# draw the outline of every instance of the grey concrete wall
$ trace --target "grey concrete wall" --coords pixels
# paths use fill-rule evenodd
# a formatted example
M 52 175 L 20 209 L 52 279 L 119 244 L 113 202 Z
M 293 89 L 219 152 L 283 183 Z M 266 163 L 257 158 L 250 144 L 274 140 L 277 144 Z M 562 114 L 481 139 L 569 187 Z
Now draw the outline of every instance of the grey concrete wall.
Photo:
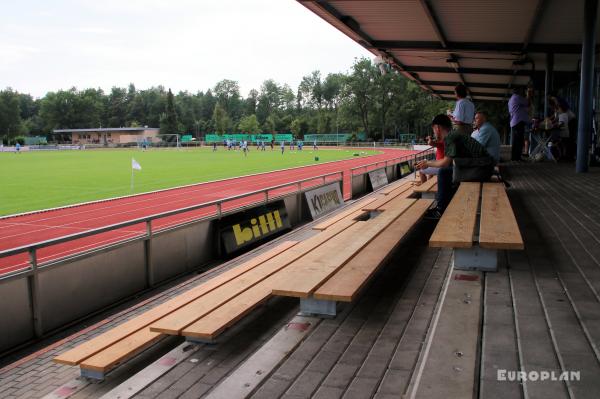
M 34 337 L 33 320 L 27 278 L 17 280 L 13 280 L 0 282 L 0 352 L 13 347 Z

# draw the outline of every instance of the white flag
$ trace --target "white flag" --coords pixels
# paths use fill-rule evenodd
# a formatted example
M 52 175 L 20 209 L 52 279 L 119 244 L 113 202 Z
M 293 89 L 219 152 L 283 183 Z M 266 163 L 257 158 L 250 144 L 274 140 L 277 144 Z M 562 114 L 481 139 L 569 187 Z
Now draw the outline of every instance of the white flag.
M 137 170 L 142 170 L 142 168 L 140 164 L 134 159 L 132 157 L 132 169 Z

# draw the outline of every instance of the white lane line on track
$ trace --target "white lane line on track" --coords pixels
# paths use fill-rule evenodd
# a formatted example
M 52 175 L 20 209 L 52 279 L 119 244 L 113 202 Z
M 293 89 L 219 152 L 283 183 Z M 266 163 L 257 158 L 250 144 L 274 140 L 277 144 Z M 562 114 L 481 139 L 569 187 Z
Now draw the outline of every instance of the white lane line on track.
M 129 213 L 150 210 L 148 209 L 169 206 L 170 210 L 175 203 L 186 201 L 190 201 L 189 197 L 195 190 L 190 191 L 186 189 L 173 189 L 173 194 L 164 195 L 165 192 L 155 193 L 160 194 L 161 204 L 143 207 L 131 210 L 130 206 L 156 200 L 156 195 L 150 194 L 139 194 L 146 198 L 141 198 L 137 201 L 130 201 L 126 203 L 115 204 L 113 201 L 110 206 L 99 208 L 96 207 L 78 212 L 71 213 L 68 217 L 72 217 L 89 213 L 97 213 L 103 210 L 105 211 L 125 206 L 129 208 L 121 212 L 111 212 L 109 216 L 101 216 L 86 219 L 85 222 L 92 221 Z M 13 238 L 34 233 L 38 233 L 49 229 L 45 228 L 44 229 L 30 230 L 26 232 L 4 236 L 0 236 L 3 239 Z M 253 180 L 252 185 L 257 185 L 259 182 L 268 181 L 272 182 L 273 178 L 267 175 L 261 179 L 254 179 L 260 175 L 253 176 Z M 239 183 L 240 177 L 231 179 L 231 184 L 226 180 L 219 182 L 220 186 L 225 187 Z M 326 166 L 330 167 L 337 166 L 333 172 L 340 171 L 339 167 L 341 163 L 351 163 L 355 160 L 344 160 Z M 372 157 L 368 157 L 370 161 L 381 161 L 391 159 L 383 154 Z M 53 226 L 53 228 L 67 227 L 81 222 L 81 219 L 74 222 Z M 36 221 L 46 221 L 54 219 L 62 219 L 66 215 L 58 215 L 53 217 L 38 219 Z M 163 199 L 173 197 L 173 201 L 164 202 Z M 211 188 L 204 185 L 199 185 L 198 189 Z M 284 171 L 275 171 L 270 173 L 284 174 Z M 185 199 L 176 199 L 176 197 L 185 196 Z M 301 170 L 303 171 L 310 172 L 307 170 Z M 95 228 L 91 227 L 86 230 Z M 289 177 L 289 175 L 281 177 Z
M 97 212 L 103 210 L 109 210 L 121 206 L 128 206 L 154 200 L 157 195 L 162 199 L 184 195 L 188 196 L 199 190 L 210 189 L 207 185 L 211 181 L 206 183 L 182 188 L 173 188 L 171 194 L 164 195 L 165 191 L 143 194 L 139 194 L 139 197 L 145 197 L 138 200 L 120 204 L 114 204 L 114 201 L 107 201 L 108 206 L 99 208 L 88 209 L 81 212 L 71 212 L 68 216 L 73 216 L 93 212 Z M 291 168 L 293 169 L 275 171 L 249 176 L 246 178 L 252 178 L 253 185 L 267 181 L 273 181 L 273 174 L 282 175 L 281 178 L 289 178 L 289 172 L 295 171 L 308 173 L 311 171 L 304 168 Z M 339 171 L 339 166 L 343 166 L 354 163 L 355 159 L 349 159 L 333 162 L 323 165 L 327 169 L 332 168 L 331 173 Z M 219 186 L 223 188 L 239 184 L 239 180 L 247 177 L 235 177 L 217 182 Z M 360 159 L 362 160 L 366 159 L 377 162 L 392 159 L 397 157 L 390 158 L 386 153 Z M 65 217 L 62 215 L 48 217 L 49 218 L 36 219 L 36 221 L 42 221 Z M 318 169 L 322 165 L 309 165 Z M 349 165 L 348 169 L 354 167 L 361 165 Z M 290 180 L 286 179 L 282 184 Z M 127 197 L 131 199 L 136 197 Z M 162 204 L 170 204 L 168 202 Z

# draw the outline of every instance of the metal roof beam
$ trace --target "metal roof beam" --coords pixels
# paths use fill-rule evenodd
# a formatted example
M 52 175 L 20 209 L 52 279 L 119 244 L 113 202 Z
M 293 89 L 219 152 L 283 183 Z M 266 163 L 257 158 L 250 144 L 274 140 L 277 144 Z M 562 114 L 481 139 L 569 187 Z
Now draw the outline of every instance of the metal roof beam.
M 492 83 L 467 83 L 469 87 L 478 88 L 501 89 L 506 89 L 508 84 Z M 459 82 L 445 81 L 430 81 L 422 80 L 423 83 L 429 86 L 440 86 L 455 87 Z
M 429 20 L 431 25 L 435 32 L 442 47 L 446 49 L 448 47 L 447 40 L 438 18 L 437 17 L 430 2 L 427 0 L 420 0 L 420 3 L 425 13 Z M 459 62 L 458 57 L 451 53 L 449 58 L 454 61 L 450 64 L 456 71 L 463 85 L 467 86 L 465 82 L 464 76 L 458 70 L 460 66 Z
M 489 93 L 475 92 L 471 92 L 471 96 L 489 97 L 498 98 L 506 98 L 506 94 L 504 93 Z M 438 90 L 434 91 L 442 96 L 445 95 L 454 95 L 454 91 Z
M 532 72 L 528 70 L 522 70 L 514 71 L 510 69 L 477 68 L 463 67 L 458 68 L 460 73 L 467 74 L 496 75 L 501 75 L 512 76 L 514 72 L 517 76 L 531 76 Z M 457 73 L 454 68 L 446 67 L 422 66 L 405 66 L 405 70 L 409 72 L 434 73 L 450 73 L 455 74 Z
M 323 10 L 346 26 L 361 38 L 359 44 L 368 49 L 373 49 L 376 47 L 372 45 L 373 39 L 362 30 L 359 23 L 355 19 L 350 16 L 346 16 L 341 13 L 327 1 L 323 0 L 316 0 L 311 2 L 316 4 Z M 423 84 L 419 78 L 419 77 L 406 71 L 405 67 L 397 58 L 390 54 L 385 50 L 378 50 L 393 60 L 396 68 L 406 77 L 414 81 L 427 91 L 434 94 L 434 91 L 428 86 Z
M 410 41 L 388 40 L 373 40 L 369 43 L 375 48 L 389 50 L 422 51 L 447 52 L 481 52 L 504 53 L 523 53 L 524 43 L 464 42 L 446 42 L 446 48 L 438 41 Z M 526 48 L 526 53 L 546 53 L 551 52 L 559 54 L 581 54 L 581 44 L 572 44 L 533 43 L 529 43 Z

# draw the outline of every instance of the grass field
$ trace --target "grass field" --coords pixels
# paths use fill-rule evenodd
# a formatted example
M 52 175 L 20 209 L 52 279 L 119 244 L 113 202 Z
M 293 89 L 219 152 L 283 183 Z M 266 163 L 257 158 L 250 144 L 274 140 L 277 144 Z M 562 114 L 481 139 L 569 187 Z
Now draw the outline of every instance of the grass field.
M 305 148 L 302 152 L 290 152 L 288 147 L 283 156 L 278 149 L 273 151 L 257 152 L 253 147 L 247 158 L 239 151 L 226 151 L 222 147 L 214 154 L 210 148 L 177 150 L 173 149 L 151 150 L 144 152 L 137 150 L 102 150 L 7 153 L 0 153 L 0 215 L 4 215 L 132 194 L 262 172 L 352 158 L 355 151 L 322 149 L 316 152 Z M 142 171 L 135 171 L 134 192 L 130 191 L 131 167 L 132 156 L 142 167 Z M 314 161 L 315 155 L 320 158 L 318 162 Z M 371 155 L 375 151 L 365 153 Z

